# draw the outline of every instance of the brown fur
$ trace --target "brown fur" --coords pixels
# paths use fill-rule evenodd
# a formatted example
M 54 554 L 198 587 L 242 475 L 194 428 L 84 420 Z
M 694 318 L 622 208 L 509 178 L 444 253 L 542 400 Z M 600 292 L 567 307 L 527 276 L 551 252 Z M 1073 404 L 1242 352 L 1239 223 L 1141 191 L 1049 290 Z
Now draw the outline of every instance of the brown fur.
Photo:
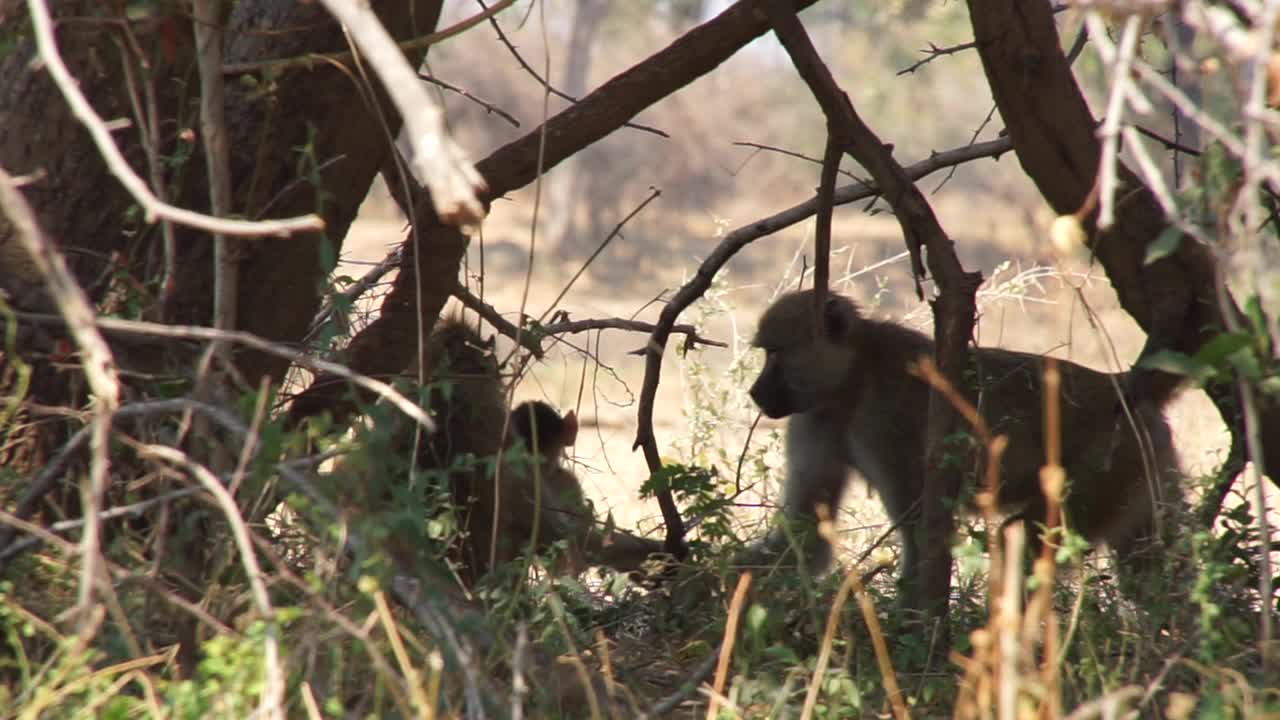
M 476 331 L 459 320 L 444 320 L 431 336 L 427 348 L 430 408 L 439 426 L 419 452 L 419 464 L 424 468 L 448 469 L 454 502 L 462 509 L 465 538 L 456 553 L 466 581 L 473 582 L 499 564 L 509 562 L 528 549 L 544 552 L 555 542 L 565 540 L 570 548 L 561 569 L 577 574 L 593 561 L 624 571 L 636 570 L 650 553 L 661 551 L 661 543 L 599 526 L 576 476 L 563 465 L 564 450 L 576 440 L 577 420 L 572 412 L 563 417 L 544 403 L 524 403 L 515 412 L 504 443 L 502 436 L 507 417 L 506 394 L 490 344 L 482 341 Z M 491 460 L 501 455 L 501 466 Z
M 921 558 L 918 501 L 923 492 L 929 387 L 906 369 L 922 355 L 933 355 L 933 341 L 919 333 L 890 323 L 862 318 L 850 299 L 832 295 L 825 304 L 820 331 L 814 317 L 811 291 L 782 296 L 763 314 L 754 344 L 768 351 L 766 365 L 750 394 L 769 417 L 788 417 L 787 467 L 784 503 L 788 516 L 813 521 L 819 503 L 837 508 L 851 470 L 856 470 L 878 492 L 891 519 L 901 524 L 903 578 L 908 595 Z M 1109 544 L 1129 570 L 1140 570 L 1153 559 L 1140 552 L 1154 539 L 1157 515 L 1166 499 L 1176 499 L 1176 457 L 1162 407 L 1170 397 L 1147 398 L 1134 410 L 1140 434 L 1117 411 L 1117 387 L 1124 387 L 1125 375 L 1108 375 L 1062 360 L 1062 453 L 1069 480 L 1064 509 L 1066 524 L 1092 542 Z M 988 347 L 971 350 L 970 384 L 966 389 L 995 433 L 1008 435 L 1009 443 L 1000 471 L 999 508 L 1033 523 L 1043 523 L 1046 510 L 1037 475 L 1045 457 L 1041 403 L 1042 357 Z M 831 549 L 817 538 L 813 562 L 824 567 Z M 919 607 L 915 597 L 906 597 L 907 606 Z

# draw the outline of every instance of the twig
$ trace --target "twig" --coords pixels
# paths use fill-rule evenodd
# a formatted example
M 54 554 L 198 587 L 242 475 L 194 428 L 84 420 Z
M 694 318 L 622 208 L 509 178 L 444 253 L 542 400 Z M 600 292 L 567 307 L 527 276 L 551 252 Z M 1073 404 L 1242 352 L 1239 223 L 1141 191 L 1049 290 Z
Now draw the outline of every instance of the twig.
M 398 268 L 402 261 L 404 245 L 398 243 L 386 256 L 352 284 L 337 294 L 344 299 L 347 305 L 352 305 L 363 295 L 378 283 L 386 274 Z M 304 341 L 311 339 L 332 316 L 335 311 L 333 296 L 326 296 L 313 319 Z
M 1108 100 L 1105 117 L 1099 132 L 1102 141 L 1100 166 L 1098 171 L 1100 179 L 1100 208 L 1097 224 L 1098 228 L 1104 231 L 1110 228 L 1114 221 L 1114 198 L 1117 181 L 1118 143 L 1126 101 L 1136 96 L 1137 92 L 1129 73 L 1133 60 L 1142 23 L 1140 16 L 1132 15 L 1126 18 L 1118 47 L 1113 52 L 1109 43 L 1100 37 L 1106 35 L 1106 27 L 1100 18 L 1091 12 L 1084 19 L 1103 59 L 1111 65 L 1111 76 L 1113 83 Z
M 907 720 L 910 716 L 906 708 L 903 694 L 900 689 L 875 608 L 870 596 L 866 593 L 864 585 L 868 578 L 874 575 L 880 568 L 875 568 L 859 579 L 854 571 L 848 577 L 853 580 L 853 589 L 859 602 L 859 607 L 871 638 L 881 676 L 884 683 L 884 689 L 897 720 Z
M 109 433 L 113 415 L 119 404 L 120 384 L 114 358 L 105 340 L 94 326 L 94 311 L 86 295 L 69 270 L 63 257 L 43 235 L 32 210 L 8 173 L 0 167 L 0 207 L 11 222 L 19 242 L 27 252 L 49 291 L 82 355 L 81 366 L 94 396 L 91 404 L 93 411 L 90 472 L 81 489 L 81 499 L 88 519 L 81 541 L 80 551 L 82 560 L 79 595 L 76 608 L 82 643 L 87 644 L 97 624 L 90 621 L 94 595 L 93 588 L 100 578 L 103 559 L 100 554 L 100 532 L 96 516 L 100 512 L 109 478 Z
M 1200 150 L 1167 138 L 1152 130 L 1136 124 L 1131 126 L 1140 134 L 1156 141 L 1163 145 L 1166 149 L 1193 156 L 1198 157 L 1202 154 Z
M 620 235 L 622 228 L 641 212 L 652 202 L 661 196 L 661 189 L 650 186 L 648 195 L 629 213 L 621 220 L 617 224 L 583 263 L 539 317 L 539 323 L 550 315 L 559 303 L 595 259 L 601 254 L 614 238 Z
M 773 146 L 747 141 L 737 141 L 732 143 L 735 146 L 755 148 L 761 150 L 772 152 L 799 159 L 819 165 L 823 165 L 823 159 L 810 157 L 801 153 Z M 842 169 L 838 169 L 838 173 L 858 182 L 862 180 L 851 172 Z
M 259 711 L 268 718 L 284 718 L 285 675 L 279 647 L 280 630 L 253 546 L 248 528 L 232 496 L 211 471 L 178 449 L 159 445 L 143 445 L 143 454 L 162 459 L 185 468 L 211 494 L 223 513 L 235 541 L 257 611 L 265 626 L 264 641 L 264 683 Z
M 752 576 L 748 570 L 739 576 L 734 593 L 732 597 L 725 629 L 723 635 L 711 693 L 706 715 L 707 720 L 716 720 L 719 701 L 722 696 L 737 633 L 738 625 Z
M 593 318 L 582 320 L 569 320 L 545 325 L 543 328 L 548 335 L 572 334 L 605 329 L 614 329 L 638 332 L 652 333 L 656 325 L 642 321 L 624 318 Z M 687 335 L 689 343 L 724 348 L 728 347 L 728 343 L 705 338 L 699 335 L 695 327 L 689 324 L 678 324 L 671 327 L 671 333 Z M 642 349 L 628 353 L 635 355 L 643 355 L 646 351 Z
M 561 91 L 551 85 L 549 81 L 526 61 L 507 36 L 495 18 L 490 16 L 489 20 L 497 35 L 499 40 L 508 50 L 517 61 L 519 65 L 541 85 L 545 91 L 571 103 L 578 103 L 580 99 Z M 623 126 L 657 135 L 664 138 L 670 138 L 669 134 L 661 130 L 645 125 L 626 121 Z M 484 0 L 476 0 L 481 7 L 487 9 Z
M 416 177 L 429 188 L 437 215 L 442 221 L 453 224 L 476 224 L 485 216 L 485 210 L 477 195 L 487 189 L 484 181 L 461 147 L 447 133 L 442 112 L 425 90 L 399 48 L 368 5 L 350 0 L 320 0 L 324 5 L 350 32 L 359 48 L 374 68 L 401 115 L 412 152 L 409 161 Z
M 486 303 L 464 286 L 459 285 L 453 294 L 464 306 L 478 314 L 501 334 L 515 342 L 538 358 L 542 358 L 545 352 L 541 345 L 541 338 L 530 333 L 508 320 L 492 306 Z
M 454 92 L 470 100 L 485 109 L 487 113 L 497 115 L 516 128 L 522 127 L 520 122 L 511 114 L 503 110 L 492 103 L 481 99 L 465 89 L 420 71 L 418 77 L 425 81 L 429 82 L 447 90 Z
M 139 517 L 146 511 L 155 506 L 203 492 L 200 487 L 188 487 L 165 493 L 149 499 L 126 505 L 113 507 L 98 513 L 99 522 L 125 517 Z M 31 535 L 5 545 L 0 551 L 0 569 L 12 558 L 45 542 L 45 536 Z M 44 529 L 51 533 L 59 533 L 77 529 L 83 527 L 87 521 L 84 517 L 77 519 L 60 521 L 50 524 Z M 5 529 L 7 534 L 12 534 L 14 526 L 9 524 Z M 17 519 L 24 519 L 15 511 L 10 517 Z M 83 431 L 87 434 L 88 428 Z
M 72 112 L 85 127 L 94 141 L 109 170 L 143 208 L 146 221 L 151 224 L 161 217 L 203 231 L 240 236 L 286 236 L 297 232 L 318 231 L 324 228 L 324 221 L 315 214 L 286 219 L 252 221 L 218 218 L 177 207 L 159 200 L 134 171 L 115 144 L 110 130 L 93 109 L 60 56 L 53 31 L 53 22 L 45 0 L 27 0 L 39 54 L 54 82 L 65 98 Z
M 206 341 L 231 341 L 285 359 L 314 372 L 331 373 L 357 385 L 392 404 L 429 431 L 434 431 L 435 424 L 418 405 L 408 399 L 388 384 L 350 369 L 340 364 L 308 356 L 294 349 L 262 338 L 244 331 L 228 331 L 196 326 L 170 325 L 149 322 L 100 317 L 92 321 L 98 328 L 109 332 Z M 18 318 L 31 322 L 60 324 L 60 319 L 49 315 L 30 313 L 16 313 Z
M 976 48 L 976 41 L 971 41 L 951 46 L 940 47 L 930 41 L 929 47 L 920 51 L 926 56 L 895 74 L 899 76 L 915 73 L 917 69 L 941 57 Z
M 1096 717 L 1109 718 L 1122 717 L 1121 710 L 1125 708 L 1128 702 L 1142 697 L 1144 692 L 1142 686 L 1128 685 L 1108 693 L 1100 697 L 1082 704 L 1066 717 L 1066 720 L 1089 720 Z

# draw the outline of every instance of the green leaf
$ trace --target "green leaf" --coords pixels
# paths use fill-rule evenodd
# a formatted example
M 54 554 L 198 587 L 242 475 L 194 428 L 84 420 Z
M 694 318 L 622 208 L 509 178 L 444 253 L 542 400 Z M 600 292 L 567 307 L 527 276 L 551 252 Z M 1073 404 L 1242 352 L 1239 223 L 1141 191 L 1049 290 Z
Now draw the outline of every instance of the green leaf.
M 1143 264 L 1148 265 L 1174 253 L 1179 247 L 1183 237 L 1182 231 L 1175 226 L 1171 225 L 1161 232 L 1156 239 L 1147 246 Z
M 1241 332 L 1226 332 L 1218 335 L 1203 345 L 1191 360 L 1195 363 L 1204 365 L 1219 369 L 1225 369 L 1227 359 L 1238 351 L 1251 345 L 1253 339 L 1249 334 Z
M 1136 365 L 1141 368 L 1157 370 L 1200 380 L 1212 375 L 1213 369 L 1185 354 L 1174 351 L 1161 350 L 1141 359 Z

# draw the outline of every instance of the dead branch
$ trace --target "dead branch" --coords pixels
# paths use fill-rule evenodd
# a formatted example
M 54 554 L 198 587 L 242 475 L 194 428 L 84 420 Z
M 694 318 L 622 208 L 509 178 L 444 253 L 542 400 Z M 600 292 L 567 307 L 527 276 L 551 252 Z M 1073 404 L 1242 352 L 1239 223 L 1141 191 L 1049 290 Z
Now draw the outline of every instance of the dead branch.
M 522 125 L 512 114 L 502 109 L 495 104 L 480 98 L 464 88 L 455 85 L 420 71 L 418 77 L 425 81 L 436 85 L 444 89 L 458 94 L 485 109 L 486 113 L 496 115 L 506 121 L 514 127 L 518 128 Z
M 579 103 L 579 99 L 554 87 L 551 83 L 528 62 L 510 40 L 496 18 L 491 17 L 490 22 L 499 40 L 508 50 L 525 72 L 535 79 L 542 88 L 554 96 L 572 103 Z M 669 134 L 659 129 L 649 126 L 627 121 L 622 126 L 654 134 L 664 138 L 670 138 Z M 485 7 L 484 0 L 477 0 L 481 6 Z
M 925 57 L 896 73 L 899 76 L 915 73 L 921 67 L 941 57 L 976 48 L 976 42 L 971 41 L 941 48 L 932 42 L 929 43 L 929 47 L 920 51 Z
M 824 159 L 810 157 L 801 153 L 773 146 L 747 141 L 736 141 L 732 143 L 735 146 L 745 147 L 772 152 L 806 161 L 821 166 Z M 856 181 L 860 181 L 860 179 L 850 171 L 839 169 L 837 173 Z

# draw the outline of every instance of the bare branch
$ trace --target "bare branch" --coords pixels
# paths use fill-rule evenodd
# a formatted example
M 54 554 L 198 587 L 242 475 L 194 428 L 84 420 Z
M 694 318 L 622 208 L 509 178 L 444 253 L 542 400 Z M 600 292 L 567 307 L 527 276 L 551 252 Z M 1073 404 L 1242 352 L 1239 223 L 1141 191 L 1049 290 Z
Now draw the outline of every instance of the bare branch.
M 108 332 L 217 342 L 226 341 L 243 345 L 290 361 L 313 372 L 332 374 L 355 384 L 392 404 L 430 432 L 435 431 L 435 424 L 418 405 L 384 382 L 354 371 L 340 364 L 308 356 L 297 350 L 243 331 L 227 331 L 197 326 L 167 325 L 159 323 L 100 317 L 93 320 L 93 325 Z M 32 322 L 60 324 L 61 320 L 54 316 L 31 313 L 14 313 L 19 319 Z
M 571 334 L 606 329 L 614 329 L 638 332 L 652 333 L 656 327 L 654 324 L 626 318 L 594 318 L 585 320 L 569 321 L 548 324 L 543 328 L 548 335 Z M 694 326 L 687 324 L 678 324 L 671 327 L 671 333 L 687 335 L 689 344 L 698 344 L 727 349 L 727 343 L 704 338 L 698 334 Z M 641 349 L 629 353 L 636 355 L 643 355 L 648 351 Z
M 487 113 L 496 114 L 514 127 L 518 128 L 522 125 L 514 116 L 492 103 L 478 97 L 467 90 L 420 71 L 418 76 L 425 81 L 429 82 L 447 90 L 454 92 L 470 100 L 485 109 Z
M 814 270 L 814 321 L 818 327 L 822 324 L 823 311 L 829 284 L 830 249 L 834 186 L 835 180 L 843 154 L 842 150 L 843 142 L 836 127 L 829 121 L 827 143 L 823 161 L 817 198 L 818 204 L 815 233 Z
M 545 91 L 559 98 L 577 104 L 580 100 L 552 86 L 548 80 L 527 62 L 507 36 L 498 22 L 496 18 L 490 18 L 490 22 L 496 33 L 500 42 L 506 46 L 508 50 L 517 61 L 519 65 L 541 85 Z M 669 134 L 659 129 L 637 123 L 625 122 L 623 126 L 657 135 L 664 138 L 670 138 Z M 485 7 L 483 0 L 477 0 L 481 6 Z
M 941 57 L 976 48 L 976 42 L 970 41 L 951 46 L 940 47 L 930 41 L 929 47 L 920 51 L 925 54 L 925 57 L 896 73 L 899 76 L 915 73 L 921 67 Z
M 747 147 L 773 152 L 795 158 L 804 160 L 818 165 L 822 165 L 824 159 L 810 157 L 801 153 L 781 148 L 748 141 L 737 141 L 731 144 L 736 146 Z M 861 180 L 851 172 L 839 168 L 838 173 L 853 180 Z
M 541 345 L 541 338 L 521 329 L 524 322 L 519 327 L 505 318 L 494 308 L 482 300 L 465 287 L 459 286 L 453 295 L 466 307 L 477 313 L 501 334 L 517 343 L 536 357 L 541 358 L 545 352 Z

